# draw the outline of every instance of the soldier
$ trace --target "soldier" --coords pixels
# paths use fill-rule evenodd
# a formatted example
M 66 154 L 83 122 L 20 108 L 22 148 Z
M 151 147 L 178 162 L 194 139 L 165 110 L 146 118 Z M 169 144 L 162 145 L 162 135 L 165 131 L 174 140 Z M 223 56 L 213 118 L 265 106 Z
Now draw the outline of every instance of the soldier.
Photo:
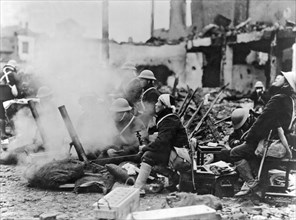
M 174 147 L 181 148 L 189 146 L 187 134 L 185 129 L 180 119 L 177 115 L 173 113 L 175 109 L 175 101 L 173 97 L 168 94 L 163 94 L 159 96 L 159 97 L 157 102 L 155 106 L 156 116 L 156 124 L 158 132 L 157 138 L 152 142 L 147 145 L 140 146 L 140 150 L 143 154 L 142 161 L 138 177 L 137 178 L 134 187 L 140 188 L 144 187 L 149 176 L 153 166 L 160 165 L 167 167 L 169 163 L 169 159 L 172 151 L 175 151 Z
M 246 136 L 244 143 L 233 148 L 230 153 L 231 159 L 234 161 L 238 171 L 245 181 L 245 183 L 240 192 L 237 193 L 236 196 L 243 196 L 250 193 L 253 190 L 259 185 L 259 181 L 254 176 L 248 160 L 252 160 L 252 163 L 259 163 L 260 159 L 255 155 L 255 151 L 260 141 L 268 137 L 269 132 L 273 130 L 272 137 L 278 136 L 278 131 L 280 127 L 283 130 L 285 135 L 289 133 L 294 114 L 294 104 L 296 88 L 296 72 L 282 72 L 282 74 L 277 76 L 272 84 L 274 95 L 270 99 L 263 110 L 262 114 L 258 117 Z
M 140 119 L 135 116 L 131 113 L 132 108 L 125 99 L 121 98 L 117 98 L 111 105 L 110 109 L 113 113 L 113 117 L 118 133 L 114 139 L 112 146 L 106 149 L 102 156 L 107 156 L 111 157 L 116 156 L 120 156 L 134 154 L 138 153 L 138 149 L 140 144 L 146 143 L 148 134 L 145 127 L 143 123 Z
M 7 138 L 6 129 L 6 119 L 5 110 L 2 102 L 12 99 L 18 95 L 18 93 L 16 85 L 15 75 L 17 71 L 17 63 L 13 60 L 11 60 L 3 67 L 2 74 L 0 74 L 0 135 L 1 139 L 5 139 Z
M 261 81 L 257 81 L 254 86 L 255 90 L 252 93 L 250 98 L 254 103 L 254 107 L 253 107 L 256 112 L 261 113 L 265 105 L 268 101 L 269 100 L 269 96 L 267 92 L 266 93 L 265 88 L 262 82 Z
M 155 105 L 157 102 L 158 98 L 160 94 L 154 86 L 154 81 L 155 83 L 156 79 L 152 71 L 148 70 L 143 70 L 138 77 L 140 80 L 143 91 L 141 97 L 142 116 L 141 114 L 140 118 L 148 129 L 150 123 L 153 119 L 154 114 L 155 116 Z

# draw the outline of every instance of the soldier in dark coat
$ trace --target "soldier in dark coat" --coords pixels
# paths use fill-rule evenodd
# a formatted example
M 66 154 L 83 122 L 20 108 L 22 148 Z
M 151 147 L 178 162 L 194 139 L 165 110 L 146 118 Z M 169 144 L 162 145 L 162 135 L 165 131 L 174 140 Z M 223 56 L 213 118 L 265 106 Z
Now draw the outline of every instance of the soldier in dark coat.
M 15 61 L 14 60 L 10 60 L 5 66 L 4 64 L 3 70 L 0 74 L 0 135 L 1 139 L 3 139 L 7 138 L 6 131 L 5 132 L 6 124 L 6 119 L 5 110 L 2 102 L 12 99 L 18 95 L 18 93 L 16 85 L 16 81 L 17 65 Z
M 230 148 L 233 148 L 243 143 L 243 139 L 247 134 L 250 128 L 253 124 L 255 122 L 256 118 L 253 112 L 247 108 L 238 108 L 233 111 L 231 115 L 231 119 L 234 130 L 230 135 L 228 141 Z
M 253 176 L 252 171 L 247 160 L 251 160 L 256 158 L 255 151 L 258 145 L 259 141 L 263 139 L 268 137 L 269 132 L 272 130 L 273 132 L 272 137 L 277 136 L 277 129 L 281 127 L 284 131 L 285 134 L 288 134 L 291 126 L 294 114 L 294 103 L 296 88 L 296 72 L 282 72 L 283 75 L 278 75 L 272 85 L 271 90 L 274 94 L 270 99 L 263 110 L 262 114 L 260 115 L 250 129 L 248 134 L 245 139 L 246 141 L 242 144 L 232 149 L 230 153 L 231 158 L 234 160 L 238 170 L 241 175 L 246 182 L 246 187 L 242 188 L 240 192 L 235 195 L 242 196 L 247 194 L 251 192 L 259 183 Z
M 147 145 L 140 146 L 140 149 L 143 153 L 141 166 L 139 174 L 137 179 L 135 183 L 135 187 L 142 188 L 146 183 L 148 177 L 149 177 L 152 167 L 156 165 L 162 165 L 167 166 L 169 161 L 170 154 L 174 147 L 181 147 L 188 146 L 188 139 L 186 131 L 179 117 L 174 113 L 174 98 L 168 94 L 164 94 L 159 96 L 158 101 L 155 106 L 156 114 L 156 123 L 158 134 L 157 138 L 154 141 Z

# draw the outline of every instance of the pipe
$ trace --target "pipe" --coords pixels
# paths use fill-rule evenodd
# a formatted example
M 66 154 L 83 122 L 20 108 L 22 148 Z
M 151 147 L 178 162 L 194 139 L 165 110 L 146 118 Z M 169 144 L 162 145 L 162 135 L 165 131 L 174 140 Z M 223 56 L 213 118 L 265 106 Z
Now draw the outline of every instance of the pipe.
M 65 106 L 64 105 L 59 107 L 58 108 L 63 119 L 66 127 L 71 138 L 72 142 L 72 143 L 74 146 L 79 158 L 79 160 L 81 160 L 85 162 L 88 162 L 88 160 L 86 156 L 85 152 L 81 143 L 76 132 L 69 116 Z

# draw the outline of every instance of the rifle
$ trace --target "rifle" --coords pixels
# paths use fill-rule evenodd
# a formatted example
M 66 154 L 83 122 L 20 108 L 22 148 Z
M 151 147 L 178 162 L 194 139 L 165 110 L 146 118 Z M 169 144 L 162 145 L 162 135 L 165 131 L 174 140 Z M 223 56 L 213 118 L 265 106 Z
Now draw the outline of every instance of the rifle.
M 180 119 L 186 112 L 192 99 L 193 99 L 198 89 L 199 88 L 196 88 L 188 100 L 188 101 L 185 106 L 181 113 L 179 113 L 179 114 Z
M 201 108 L 203 104 L 203 101 L 205 100 L 202 99 L 198 107 L 194 113 L 188 121 L 184 127 L 187 129 L 188 129 L 191 124 L 193 121 L 193 120 L 196 116 Z
M 119 164 L 126 161 L 130 161 L 132 162 L 139 163 L 141 160 L 141 154 L 133 154 L 129 155 L 121 156 L 106 158 L 101 158 L 91 161 L 94 163 L 102 166 L 110 163 L 118 165 Z
M 202 124 L 204 120 L 205 120 L 209 113 L 212 109 L 214 105 L 217 101 L 219 97 L 222 93 L 225 88 L 229 85 L 229 83 L 225 85 L 220 89 L 220 90 L 219 94 L 217 96 L 211 104 L 209 108 L 205 114 L 204 114 L 202 118 L 199 122 L 195 128 L 191 133 L 189 136 L 189 139 L 191 139 L 195 133 L 196 132 L 198 131 Z
M 222 122 L 227 121 L 231 119 L 231 116 L 228 116 L 220 120 L 215 122 L 214 125 L 220 124 Z
M 195 179 L 194 172 L 196 169 L 196 165 L 195 161 L 196 163 L 194 156 L 195 156 L 195 152 L 196 142 L 197 142 L 195 138 L 191 138 L 193 139 L 189 139 L 189 142 L 191 154 L 191 161 L 192 159 L 191 168 L 191 175 L 193 187 L 194 192 L 196 192 Z
M 175 77 L 175 79 L 172 91 L 172 96 L 175 97 L 175 95 L 178 83 L 179 83 L 179 77 Z
M 187 86 L 188 92 L 186 96 L 185 97 L 185 98 L 178 111 L 178 115 L 179 114 L 183 111 L 183 108 L 186 102 L 190 95 L 190 89 L 188 85 Z
M 261 174 L 263 167 L 264 162 L 267 154 L 268 149 L 271 143 L 271 138 L 272 130 L 270 130 L 268 137 L 265 143 L 264 144 L 264 150 L 260 164 L 260 166 L 258 172 L 257 180 L 259 181 L 260 179 Z
M 76 132 L 69 116 L 65 106 L 64 105 L 59 107 L 58 108 L 63 119 L 66 127 L 71 138 L 72 142 L 70 145 L 73 144 L 78 155 L 79 160 L 86 162 L 88 162 L 85 152 L 81 143 Z

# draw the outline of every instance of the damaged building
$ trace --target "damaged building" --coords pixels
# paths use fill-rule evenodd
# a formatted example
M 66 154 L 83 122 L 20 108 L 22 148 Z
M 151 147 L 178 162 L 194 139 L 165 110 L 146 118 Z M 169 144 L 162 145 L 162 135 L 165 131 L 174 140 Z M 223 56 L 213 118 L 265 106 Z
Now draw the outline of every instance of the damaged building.
M 170 30 L 154 30 L 153 35 L 144 45 L 122 44 L 117 48 L 126 52 L 128 58 L 134 61 L 137 65 L 153 70 L 163 83 L 168 76 L 179 76 L 179 86 L 188 85 L 193 88 L 198 87 L 217 87 L 229 83 L 231 88 L 245 93 L 250 91 L 257 80 L 264 81 L 267 87 L 272 80 L 280 70 L 291 71 L 294 57 L 292 47 L 295 42 L 295 23 L 290 21 L 295 21 L 295 2 L 289 1 L 284 2 L 247 0 L 237 1 L 205 1 L 199 0 L 190 2 L 184 1 L 170 1 Z M 192 23 L 191 27 L 186 27 L 186 4 L 191 4 L 191 17 Z M 116 63 L 121 60 L 116 58 L 117 53 L 111 47 L 110 58 L 111 63 Z M 268 13 L 261 16 L 257 11 L 267 9 Z M 173 80 L 168 80 L 167 83 L 172 86 Z
M 259 80 L 265 82 L 267 86 L 279 70 L 291 71 L 293 61 L 292 54 L 292 46 L 295 42 L 295 2 L 290 0 L 281 2 L 275 1 L 243 0 L 230 1 L 226 0 L 218 1 L 205 1 L 201 0 L 189 1 L 184 0 L 180 1 L 170 0 L 169 30 L 154 29 L 154 8 L 151 9 L 151 36 L 145 43 L 134 43 L 130 37 L 129 42 L 118 43 L 108 39 L 109 63 L 112 67 L 118 68 L 127 60 L 133 61 L 138 66 L 138 72 L 144 69 L 149 69 L 153 71 L 161 85 L 173 86 L 175 77 L 179 77 L 179 88 L 188 85 L 192 88 L 201 87 L 217 87 L 230 82 L 230 88 L 243 92 L 247 92 L 251 90 L 255 81 Z M 5 43 L 5 36 L 1 36 L 2 44 L 7 46 L 1 48 L 1 53 L 5 59 L 15 59 L 17 50 L 22 53 L 18 60 L 29 63 L 33 60 L 40 60 L 40 53 L 32 51 L 32 47 L 41 48 L 48 42 L 55 39 L 48 37 L 44 40 L 40 40 L 34 35 L 30 35 L 30 40 L 20 42 L 13 48 Z M 100 61 L 103 55 L 97 52 L 102 50 L 106 41 L 97 39 L 85 39 L 81 33 L 75 35 L 76 39 L 84 38 L 83 43 L 88 49 L 81 49 L 88 52 L 89 63 Z M 78 28 L 74 21 L 65 21 L 71 30 Z M 25 55 L 26 45 L 30 45 L 30 54 Z M 263 14 L 258 12 L 263 10 L 267 12 Z M 31 40 L 35 44 L 31 47 Z M 186 21 L 191 17 L 191 22 Z M 61 29 L 59 23 L 57 29 Z

